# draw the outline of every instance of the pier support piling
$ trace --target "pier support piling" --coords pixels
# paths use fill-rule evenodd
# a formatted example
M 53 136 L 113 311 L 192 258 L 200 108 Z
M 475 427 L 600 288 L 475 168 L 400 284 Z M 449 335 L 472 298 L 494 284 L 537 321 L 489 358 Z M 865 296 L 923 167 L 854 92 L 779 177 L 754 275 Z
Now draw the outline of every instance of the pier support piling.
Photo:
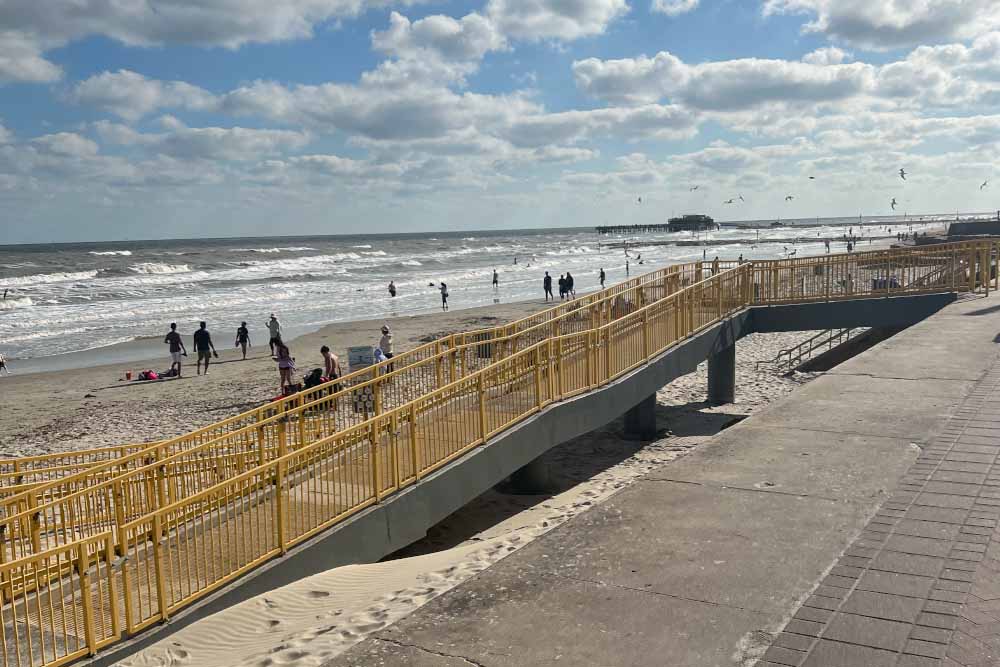
M 721 405 L 735 402 L 735 372 L 736 350 L 735 343 L 730 343 L 728 346 L 711 355 L 708 360 L 708 402 L 712 405 Z
M 656 395 L 652 394 L 624 414 L 625 437 L 637 440 L 651 440 L 655 438 L 657 430 L 656 423 Z

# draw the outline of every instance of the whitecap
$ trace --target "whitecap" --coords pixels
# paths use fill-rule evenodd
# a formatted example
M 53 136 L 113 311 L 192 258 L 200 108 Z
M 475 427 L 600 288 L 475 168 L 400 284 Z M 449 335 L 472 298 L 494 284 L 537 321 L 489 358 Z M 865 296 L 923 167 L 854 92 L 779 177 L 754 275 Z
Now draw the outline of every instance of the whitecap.
M 135 273 L 144 274 L 164 274 L 185 273 L 191 271 L 190 266 L 186 264 L 173 265 L 161 263 L 148 262 L 131 265 L 128 269 Z
M 83 280 L 95 278 L 99 272 L 95 271 L 69 272 L 62 272 L 5 278 L 2 281 L 4 286 L 13 285 L 34 285 L 67 282 Z
M 97 256 L 131 256 L 132 252 L 128 250 L 112 250 L 110 251 L 90 251 L 89 254 Z
M 0 310 L 11 310 L 18 308 L 28 307 L 34 305 L 33 300 L 29 297 L 21 297 L 17 298 L 8 298 L 0 301 Z

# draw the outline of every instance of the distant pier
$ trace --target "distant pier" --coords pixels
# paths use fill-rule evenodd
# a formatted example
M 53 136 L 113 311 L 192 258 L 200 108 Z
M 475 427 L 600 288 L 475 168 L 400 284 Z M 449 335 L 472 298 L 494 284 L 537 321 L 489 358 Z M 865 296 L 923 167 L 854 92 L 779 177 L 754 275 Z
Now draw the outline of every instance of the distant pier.
M 598 234 L 617 234 L 640 233 L 661 233 L 671 231 L 668 224 L 636 224 L 630 225 L 598 226 L 596 230 Z

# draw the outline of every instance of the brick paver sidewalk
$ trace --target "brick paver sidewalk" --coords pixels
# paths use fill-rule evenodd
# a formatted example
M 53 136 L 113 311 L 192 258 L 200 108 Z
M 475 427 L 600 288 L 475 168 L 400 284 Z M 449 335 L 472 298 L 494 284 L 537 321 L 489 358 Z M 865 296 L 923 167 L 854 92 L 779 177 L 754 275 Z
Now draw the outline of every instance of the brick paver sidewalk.
M 1000 509 L 1000 363 L 981 379 L 960 409 L 909 470 L 900 485 L 773 642 L 758 667 L 930 667 L 983 667 L 1000 665 L 1000 535 L 997 530 Z

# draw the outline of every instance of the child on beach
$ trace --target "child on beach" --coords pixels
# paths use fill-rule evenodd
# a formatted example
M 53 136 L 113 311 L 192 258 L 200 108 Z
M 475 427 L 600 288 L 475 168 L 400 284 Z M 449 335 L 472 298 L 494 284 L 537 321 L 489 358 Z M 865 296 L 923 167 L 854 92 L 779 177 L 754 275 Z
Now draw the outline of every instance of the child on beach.
M 277 361 L 279 372 L 279 389 L 283 394 L 293 385 L 292 378 L 295 367 L 294 359 L 291 355 L 288 346 L 279 338 L 274 342 L 275 354 L 275 360 Z
M 242 350 L 242 359 L 246 361 L 247 348 L 251 346 L 249 332 L 245 320 L 236 331 L 235 347 L 240 347 Z

